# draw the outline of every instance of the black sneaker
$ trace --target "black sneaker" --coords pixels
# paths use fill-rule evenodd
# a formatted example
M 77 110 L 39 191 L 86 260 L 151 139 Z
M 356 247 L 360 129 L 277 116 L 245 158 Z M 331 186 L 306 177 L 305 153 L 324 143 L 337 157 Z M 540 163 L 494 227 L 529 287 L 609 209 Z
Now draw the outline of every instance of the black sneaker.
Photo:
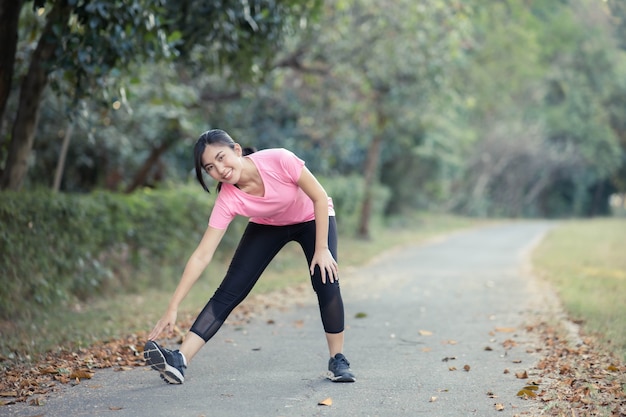
M 184 372 L 186 368 L 182 355 L 178 350 L 174 351 L 160 347 L 155 341 L 149 341 L 145 344 L 144 351 L 144 358 L 151 367 L 159 372 L 162 379 L 169 384 L 182 384 L 184 381 Z
M 335 357 L 329 359 L 328 369 L 334 375 L 328 378 L 334 382 L 354 382 L 357 380 L 349 368 L 350 364 L 344 355 L 339 353 L 335 355 Z

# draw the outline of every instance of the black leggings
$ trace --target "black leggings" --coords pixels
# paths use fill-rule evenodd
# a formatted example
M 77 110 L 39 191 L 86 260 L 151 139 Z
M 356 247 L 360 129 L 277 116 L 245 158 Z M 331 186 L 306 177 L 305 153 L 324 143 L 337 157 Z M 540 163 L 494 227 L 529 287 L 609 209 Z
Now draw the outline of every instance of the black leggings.
M 269 263 L 288 242 L 295 241 L 301 244 L 309 266 L 315 251 L 315 220 L 303 223 L 285 226 L 274 226 L 252 223 L 248 224 L 224 278 L 218 289 L 198 316 L 190 330 L 207 341 L 215 335 L 233 309 L 247 296 Z M 324 330 L 328 333 L 341 333 L 344 329 L 344 310 L 338 281 L 322 283 L 320 268 L 316 266 L 311 281 L 317 296 Z M 337 261 L 337 235 L 335 219 L 332 215 L 329 219 L 328 246 L 333 256 Z

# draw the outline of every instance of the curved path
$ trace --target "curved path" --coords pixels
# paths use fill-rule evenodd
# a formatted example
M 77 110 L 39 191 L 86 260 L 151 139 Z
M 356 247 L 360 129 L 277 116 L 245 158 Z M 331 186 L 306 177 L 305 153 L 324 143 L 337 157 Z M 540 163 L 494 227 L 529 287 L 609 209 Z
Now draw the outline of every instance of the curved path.
M 355 384 L 335 384 L 323 378 L 328 356 L 312 289 L 305 302 L 291 303 L 291 308 L 266 310 L 243 327 L 226 325 L 198 355 L 188 370 L 185 385 L 167 386 L 148 368 L 123 372 L 99 371 L 93 379 L 54 393 L 41 408 L 19 404 L 0 408 L 0 416 L 216 416 L 221 417 L 270 416 L 502 416 L 529 415 L 531 403 L 518 398 L 516 394 L 528 381 L 515 375 L 531 369 L 537 359 L 533 354 L 535 342 L 524 330 L 524 325 L 538 312 L 541 295 L 526 272 L 528 252 L 553 224 L 546 222 L 512 222 L 460 232 L 422 245 L 397 250 L 361 268 L 343 272 L 342 283 L 348 323 L 346 353 L 358 378 Z M 317 405 L 328 397 L 332 399 L 332 406 Z

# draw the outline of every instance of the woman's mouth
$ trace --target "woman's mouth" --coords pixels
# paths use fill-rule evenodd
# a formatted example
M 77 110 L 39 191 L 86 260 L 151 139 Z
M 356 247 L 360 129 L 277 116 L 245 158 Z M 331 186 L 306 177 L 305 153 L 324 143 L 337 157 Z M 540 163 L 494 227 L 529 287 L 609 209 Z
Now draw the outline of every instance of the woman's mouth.
M 231 178 L 232 176 L 232 169 L 227 170 L 222 176 L 223 181 L 224 180 L 227 180 Z

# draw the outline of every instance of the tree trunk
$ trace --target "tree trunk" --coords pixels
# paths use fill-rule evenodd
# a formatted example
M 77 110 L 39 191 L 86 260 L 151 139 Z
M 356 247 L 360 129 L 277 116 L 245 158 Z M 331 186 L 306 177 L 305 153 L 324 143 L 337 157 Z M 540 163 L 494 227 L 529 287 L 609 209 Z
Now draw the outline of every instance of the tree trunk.
M 2 52 L 0 55 L 0 132 L 2 127 L 2 122 L 7 100 L 10 94 L 14 69 L 15 56 L 17 48 L 18 36 L 18 27 L 19 17 L 22 5 L 22 0 L 0 0 L 0 45 L 2 45 Z
M 74 123 L 70 121 L 66 130 L 58 160 L 52 189 L 55 193 L 59 191 L 63 175 L 67 153 L 73 130 Z
M 21 85 L 18 109 L 14 125 L 5 168 L 0 185 L 0 189 L 20 190 L 28 169 L 28 161 L 32 148 L 39 115 L 39 110 L 42 97 L 48 82 L 48 76 L 55 53 L 59 45 L 59 39 L 54 32 L 55 27 L 65 29 L 69 19 L 71 8 L 66 0 L 55 3 L 37 46 L 31 58 L 30 67 Z
M 161 156 L 172 146 L 175 141 L 171 139 L 165 141 L 155 148 L 153 148 L 149 156 L 144 162 L 142 166 L 135 175 L 132 182 L 128 186 L 125 191 L 125 193 L 131 193 L 141 186 L 145 184 L 151 169 L 153 168 Z
M 380 156 L 380 151 L 387 119 L 381 107 L 377 104 L 376 111 L 376 119 L 375 134 L 369 147 L 366 161 L 364 169 L 364 195 L 362 203 L 357 235 L 360 239 L 370 239 L 370 232 L 369 228 L 372 211 L 373 201 L 373 189 L 378 177 L 378 168 Z M 380 101 L 377 98 L 376 102 Z

